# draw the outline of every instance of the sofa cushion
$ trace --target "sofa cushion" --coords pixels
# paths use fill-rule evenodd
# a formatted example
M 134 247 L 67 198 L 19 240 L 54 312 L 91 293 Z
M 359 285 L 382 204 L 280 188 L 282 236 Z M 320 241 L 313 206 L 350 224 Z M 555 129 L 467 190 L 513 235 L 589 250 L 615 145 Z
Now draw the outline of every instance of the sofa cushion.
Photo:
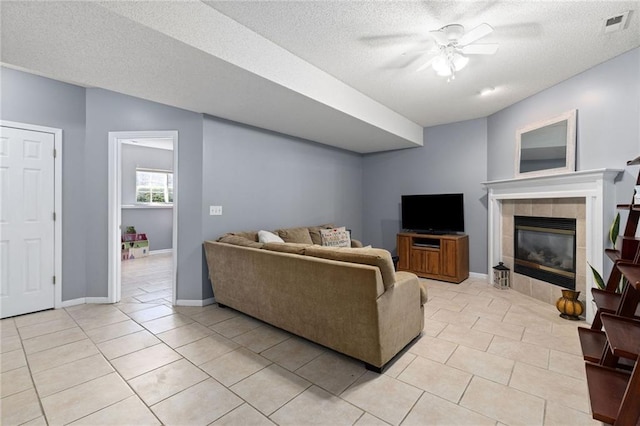
M 269 242 L 264 244 L 263 249 L 280 252 L 304 255 L 306 247 L 312 246 L 312 244 L 288 243 Z
M 351 243 L 350 234 L 343 226 L 338 228 L 328 229 L 321 229 L 320 232 L 322 240 L 322 245 L 332 247 L 351 247 Z
M 259 242 L 258 236 L 258 232 L 256 231 L 243 231 L 239 232 L 233 232 L 229 233 L 229 234 L 246 238 L 254 242 Z
M 322 245 L 322 240 L 320 232 L 321 229 L 330 229 L 335 228 L 335 224 L 323 224 L 325 225 L 321 225 L 308 227 L 308 230 L 311 238 L 313 242 L 313 244 Z
M 257 248 L 262 248 L 263 244 L 249 239 L 245 237 L 238 235 L 230 234 L 226 234 L 216 240 L 220 242 L 241 246 Z
M 392 287 L 396 281 L 395 272 L 391 256 L 387 250 L 375 248 L 368 249 L 362 248 L 338 247 L 310 246 L 305 249 L 305 255 L 310 256 L 352 263 L 364 264 L 378 267 L 381 273 L 385 289 Z
M 263 243 L 272 242 L 278 242 L 282 243 L 285 241 L 277 235 L 269 231 L 261 230 L 258 233 L 258 238 L 259 242 Z
M 287 243 L 295 243 L 306 244 L 310 245 L 313 244 L 309 231 L 307 227 L 298 227 L 296 228 L 289 228 L 276 230 L 275 233 Z

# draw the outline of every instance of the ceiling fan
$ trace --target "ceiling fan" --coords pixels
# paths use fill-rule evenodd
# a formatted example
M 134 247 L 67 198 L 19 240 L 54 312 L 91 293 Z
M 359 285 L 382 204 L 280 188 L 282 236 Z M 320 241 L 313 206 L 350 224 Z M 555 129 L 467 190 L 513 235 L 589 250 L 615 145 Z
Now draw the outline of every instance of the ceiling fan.
M 496 53 L 498 49 L 498 43 L 473 44 L 478 40 L 493 32 L 493 28 L 488 24 L 484 23 L 465 33 L 464 26 L 457 24 L 447 25 L 430 33 L 436 43 L 438 54 L 418 68 L 417 71 L 421 71 L 430 66 L 434 69 L 439 76 L 448 77 L 448 81 L 455 79 L 455 73 L 464 68 L 468 63 L 469 59 L 466 55 L 491 55 Z

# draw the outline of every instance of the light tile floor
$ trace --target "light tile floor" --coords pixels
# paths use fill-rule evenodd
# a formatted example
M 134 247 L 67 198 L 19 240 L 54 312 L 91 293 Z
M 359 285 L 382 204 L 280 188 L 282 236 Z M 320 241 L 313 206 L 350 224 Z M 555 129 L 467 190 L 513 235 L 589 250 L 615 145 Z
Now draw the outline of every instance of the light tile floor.
M 429 301 L 425 307 L 425 332 L 381 375 L 366 371 L 363 364 L 232 310 L 212 305 L 204 307 L 171 307 L 170 272 L 164 265 L 171 259 L 152 256 L 145 263 L 159 263 L 152 272 L 140 264 L 128 264 L 123 280 L 123 301 L 115 305 L 80 305 L 61 310 L 45 311 L 1 321 L 1 425 L 97 425 L 104 424 L 127 425 L 167 424 L 184 425 L 303 425 L 307 424 L 336 425 L 596 425 L 590 415 L 584 371 L 575 323 L 560 319 L 555 308 L 510 290 L 498 291 L 480 279 L 470 279 L 458 285 L 429 280 Z

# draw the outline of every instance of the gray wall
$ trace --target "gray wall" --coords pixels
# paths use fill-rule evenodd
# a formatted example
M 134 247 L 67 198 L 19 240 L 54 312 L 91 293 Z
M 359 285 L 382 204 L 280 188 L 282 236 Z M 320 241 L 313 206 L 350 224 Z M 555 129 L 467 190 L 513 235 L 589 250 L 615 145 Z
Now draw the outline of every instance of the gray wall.
M 92 242 L 87 248 L 87 269 L 93 275 L 88 282 L 87 296 L 107 296 L 107 203 L 108 175 L 107 170 L 108 132 L 116 131 L 177 130 L 178 134 L 178 187 L 178 268 L 177 299 L 198 300 L 203 299 L 202 264 L 201 248 L 202 242 L 201 215 L 202 201 L 202 115 L 101 89 L 86 89 L 86 128 L 87 142 L 85 152 L 86 171 L 85 184 L 94 191 L 88 191 L 84 209 L 87 220 L 87 240 Z
M 637 167 L 625 168 L 626 161 L 640 155 L 640 49 L 634 49 L 492 115 L 485 119 L 462 122 L 425 129 L 425 145 L 421 148 L 369 155 L 364 158 L 364 192 L 363 196 L 364 234 L 371 239 L 371 243 L 391 250 L 395 248 L 395 235 L 400 227 L 400 195 L 405 193 L 464 192 L 466 229 L 470 237 L 470 269 L 474 272 L 487 273 L 486 258 L 486 194 L 480 183 L 486 180 L 510 179 L 514 177 L 516 130 L 530 123 L 549 118 L 571 109 L 578 109 L 577 130 L 577 169 L 622 168 L 626 170 L 616 186 L 618 203 L 629 203 L 637 173 Z
M 214 238 L 227 231 L 313 224 L 331 221 L 349 226 L 357 239 L 362 237 L 362 156 L 310 142 L 210 117 L 203 121 L 202 115 L 101 89 L 86 89 L 21 72 L 2 68 L 1 78 L 2 99 L 0 119 L 63 128 L 63 301 L 86 297 L 107 297 L 107 247 L 108 131 L 178 130 L 178 290 L 177 299 L 202 300 L 212 296 L 202 249 L 202 240 Z M 219 217 L 207 216 L 210 204 L 224 205 L 224 215 Z M 203 139 L 203 124 L 207 133 Z
M 360 155 L 272 132 L 212 117 L 205 117 L 204 123 L 203 210 L 203 235 L 210 239 L 230 231 L 268 229 L 319 224 L 330 222 L 350 228 L 355 238 L 362 238 L 362 160 Z M 208 205 L 223 205 L 223 216 L 208 216 Z
M 122 204 L 136 205 L 136 168 L 146 168 L 162 170 L 173 170 L 173 151 L 164 149 L 126 144 L 122 144 Z M 135 226 L 137 231 L 146 234 L 150 244 L 150 251 L 172 249 L 173 217 L 173 209 L 161 207 L 137 207 L 135 208 L 122 208 L 121 222 L 123 226 Z
M 640 49 L 635 49 L 606 62 L 488 117 L 488 180 L 514 178 L 515 137 L 517 129 L 534 122 L 555 116 L 572 109 L 577 109 L 577 170 L 586 170 L 604 168 L 625 168 L 626 161 L 640 155 Z M 623 182 L 616 184 L 618 202 L 629 203 L 635 181 L 636 167 L 625 171 Z
M 121 214 L 121 221 L 123 228 L 127 226 L 135 226 L 137 233 L 145 233 L 149 242 L 149 247 L 150 251 L 164 250 L 172 248 L 173 228 L 173 209 L 169 207 L 165 208 L 157 208 L 123 208 Z
M 515 133 L 519 127 L 577 107 L 578 111 L 577 168 L 583 170 L 606 167 L 623 169 L 627 160 L 640 154 L 640 49 L 635 49 L 488 117 L 424 129 L 424 147 L 362 156 L 278 134 L 222 120 L 99 89 L 87 89 L 3 68 L 0 81 L 2 92 L 0 119 L 63 128 L 63 300 L 107 296 L 107 137 L 109 131 L 178 130 L 178 299 L 199 300 L 212 296 L 202 252 L 202 240 L 214 238 L 227 231 L 315 224 L 329 221 L 350 226 L 356 239 L 395 251 L 395 236 L 400 226 L 400 195 L 409 193 L 460 192 L 465 193 L 465 220 L 471 246 L 470 270 L 486 274 L 486 203 L 481 181 L 513 178 Z M 619 202 L 628 202 L 638 168 L 628 168 L 617 188 Z M 208 205 L 223 205 L 223 216 L 208 216 Z
M 487 222 L 486 215 L 486 193 L 480 183 L 486 180 L 487 171 L 486 151 L 486 119 L 479 119 L 426 128 L 424 132 L 424 147 L 368 155 L 364 157 L 364 171 L 363 175 L 364 189 L 363 198 L 364 234 L 368 239 L 367 243 L 396 252 L 396 234 L 401 231 L 400 214 L 400 202 L 402 194 L 456 193 L 464 193 L 465 221 L 465 232 L 469 235 L 470 251 L 470 270 L 474 272 L 486 273 Z
M 62 198 L 62 281 L 62 300 L 68 300 L 85 297 L 87 284 L 86 261 L 86 239 L 87 221 L 84 209 L 86 205 L 86 189 L 84 184 L 85 164 L 85 89 L 80 87 L 5 68 L 0 68 L 0 90 L 1 94 L 0 119 L 63 129 Z
M 331 222 L 351 228 L 354 238 L 361 238 L 362 232 L 362 169 L 361 156 L 303 140 L 221 119 L 205 116 L 204 129 L 202 214 L 203 240 L 214 239 L 227 232 L 313 225 Z M 223 216 L 209 216 L 209 205 L 222 205 Z M 202 281 L 209 283 L 205 269 Z M 205 295 L 211 297 L 211 292 Z

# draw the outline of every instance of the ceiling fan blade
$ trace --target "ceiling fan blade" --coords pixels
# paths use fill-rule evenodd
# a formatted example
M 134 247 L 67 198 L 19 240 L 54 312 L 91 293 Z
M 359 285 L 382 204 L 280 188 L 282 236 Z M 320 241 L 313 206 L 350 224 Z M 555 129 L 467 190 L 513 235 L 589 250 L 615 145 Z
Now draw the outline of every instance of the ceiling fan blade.
M 429 32 L 430 34 L 434 39 L 438 45 L 446 45 L 450 42 L 446 35 L 443 31 L 439 30 L 434 30 Z
M 390 45 L 396 44 L 402 42 L 406 40 L 411 40 L 421 35 L 418 33 L 406 33 L 397 33 L 376 35 L 364 36 L 359 38 L 359 42 L 360 41 L 366 44 L 374 47 Z
M 488 44 L 476 44 L 468 45 L 464 46 L 460 49 L 463 54 L 468 54 L 491 55 L 496 53 L 498 49 L 498 43 L 490 43 Z
M 466 33 L 459 39 L 458 44 L 464 46 L 474 42 L 487 35 L 493 32 L 493 28 L 489 24 L 483 23 Z
M 435 46 L 427 49 L 412 50 L 409 50 L 401 53 L 401 56 L 418 55 L 420 55 L 428 53 L 438 53 L 439 49 Z
M 416 72 L 419 72 L 429 67 L 432 63 L 438 56 L 433 56 L 435 57 L 430 58 L 427 62 L 422 65 L 417 69 L 416 68 Z

